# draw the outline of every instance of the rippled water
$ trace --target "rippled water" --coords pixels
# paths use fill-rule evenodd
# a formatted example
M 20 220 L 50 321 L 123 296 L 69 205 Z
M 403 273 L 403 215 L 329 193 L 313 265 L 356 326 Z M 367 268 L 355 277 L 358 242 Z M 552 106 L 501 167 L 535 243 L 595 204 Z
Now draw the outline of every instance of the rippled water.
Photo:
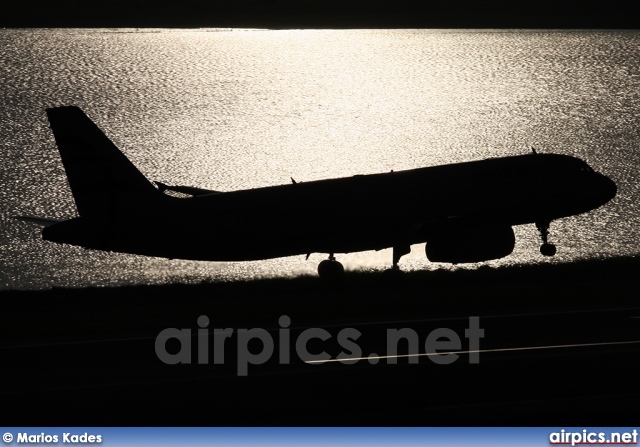
M 19 213 L 71 218 L 76 211 L 44 112 L 46 107 L 75 104 L 83 108 L 149 179 L 225 191 L 286 183 L 291 176 L 300 181 L 404 169 L 529 152 L 530 148 L 580 157 L 618 182 L 619 194 L 609 205 L 588 214 L 554 222 L 551 231 L 560 253 L 552 260 L 541 259 L 534 225 L 516 227 L 517 244 L 513 255 L 491 264 L 571 261 L 578 258 L 638 254 L 640 135 L 640 32 L 373 30 L 331 31 L 201 30 L 0 30 L 0 288 L 100 285 L 197 281 L 312 274 L 324 254 L 245 263 L 187 262 L 90 251 L 41 241 L 38 227 L 11 219 Z M 392 258 L 389 250 L 339 256 L 348 269 L 386 268 Z M 423 246 L 416 246 L 401 262 L 404 269 L 444 268 L 425 261 Z

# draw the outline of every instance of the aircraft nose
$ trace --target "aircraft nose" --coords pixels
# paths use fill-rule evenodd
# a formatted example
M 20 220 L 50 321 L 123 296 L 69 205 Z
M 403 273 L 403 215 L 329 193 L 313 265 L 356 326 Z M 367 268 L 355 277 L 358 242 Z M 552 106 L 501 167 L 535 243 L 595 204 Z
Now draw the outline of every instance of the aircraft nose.
M 614 198 L 617 193 L 617 186 L 615 182 L 608 177 L 602 174 L 598 174 L 598 183 L 599 183 L 598 187 L 604 204 Z

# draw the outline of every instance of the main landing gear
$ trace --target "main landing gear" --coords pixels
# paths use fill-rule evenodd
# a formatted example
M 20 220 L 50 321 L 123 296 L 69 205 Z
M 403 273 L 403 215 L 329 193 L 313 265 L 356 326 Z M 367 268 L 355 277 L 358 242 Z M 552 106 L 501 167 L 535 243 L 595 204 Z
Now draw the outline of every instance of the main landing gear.
M 329 258 L 322 261 L 318 266 L 318 274 L 320 278 L 328 280 L 336 280 L 342 278 L 345 272 L 342 264 L 335 259 L 334 253 L 330 253 Z M 393 263 L 391 268 L 386 270 L 385 273 L 390 273 L 392 274 L 401 273 L 398 263 L 401 257 L 411 252 L 410 245 L 406 245 L 398 245 L 393 247 Z
M 341 279 L 344 275 L 344 268 L 342 264 L 336 260 L 333 253 L 331 253 L 328 259 L 322 261 L 318 266 L 318 275 L 323 279 L 332 280 Z
M 540 249 L 540 253 L 545 256 L 554 256 L 556 253 L 556 246 L 548 242 L 549 231 L 550 221 L 542 221 L 535 223 L 537 229 L 540 235 L 542 242 Z
M 402 272 L 399 267 L 398 263 L 401 257 L 407 254 L 411 251 L 410 245 L 398 245 L 394 246 L 393 245 L 392 266 L 390 269 L 385 270 L 385 273 L 390 274 L 396 274 Z

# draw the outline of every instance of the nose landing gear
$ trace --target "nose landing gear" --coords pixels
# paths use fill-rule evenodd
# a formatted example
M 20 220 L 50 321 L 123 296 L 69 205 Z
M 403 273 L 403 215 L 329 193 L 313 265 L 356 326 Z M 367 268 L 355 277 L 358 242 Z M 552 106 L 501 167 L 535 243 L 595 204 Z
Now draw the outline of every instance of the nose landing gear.
M 537 229 L 540 235 L 542 242 L 540 249 L 540 253 L 544 256 L 550 257 L 556 255 L 556 246 L 548 242 L 549 231 L 550 221 L 542 221 L 535 223 Z

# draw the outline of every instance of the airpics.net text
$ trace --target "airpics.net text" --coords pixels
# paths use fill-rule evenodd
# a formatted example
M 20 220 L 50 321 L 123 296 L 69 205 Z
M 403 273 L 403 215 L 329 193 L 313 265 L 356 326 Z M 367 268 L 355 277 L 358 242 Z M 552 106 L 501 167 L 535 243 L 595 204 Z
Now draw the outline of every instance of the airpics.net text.
M 463 337 L 451 328 L 435 328 L 423 337 L 413 328 L 386 328 L 386 355 L 372 353 L 365 356 L 358 342 L 362 334 L 358 329 L 346 327 L 339 330 L 335 335 L 323 328 L 310 328 L 295 331 L 297 336 L 292 340 L 291 318 L 285 314 L 278 319 L 279 328 L 267 330 L 260 328 L 243 329 L 223 328 L 209 328 L 210 320 L 205 314 L 197 318 L 198 328 L 194 331 L 188 328 L 168 328 L 161 331 L 155 339 L 155 351 L 159 360 L 170 365 L 195 363 L 203 365 L 210 364 L 210 353 L 213 352 L 213 365 L 224 365 L 231 358 L 235 358 L 238 376 L 248 376 L 249 365 L 262 365 L 276 356 L 280 366 L 300 362 L 308 365 L 336 362 L 344 364 L 353 364 L 364 361 L 374 364 L 384 360 L 387 364 L 397 364 L 399 358 L 406 358 L 407 363 L 418 364 L 421 357 L 426 357 L 435 364 L 444 365 L 457 361 L 462 353 L 466 354 L 469 363 L 479 363 L 480 339 L 484 337 L 484 329 L 480 327 L 479 316 L 470 317 Z M 323 349 L 325 342 L 341 352 L 333 356 Z M 467 350 L 463 351 L 462 338 L 467 338 Z M 398 355 L 400 343 L 408 349 Z M 235 337 L 235 352 L 231 351 L 233 344 L 227 342 Z M 291 355 L 292 342 L 294 346 L 296 358 Z M 194 340 L 196 345 L 195 353 L 192 347 Z

